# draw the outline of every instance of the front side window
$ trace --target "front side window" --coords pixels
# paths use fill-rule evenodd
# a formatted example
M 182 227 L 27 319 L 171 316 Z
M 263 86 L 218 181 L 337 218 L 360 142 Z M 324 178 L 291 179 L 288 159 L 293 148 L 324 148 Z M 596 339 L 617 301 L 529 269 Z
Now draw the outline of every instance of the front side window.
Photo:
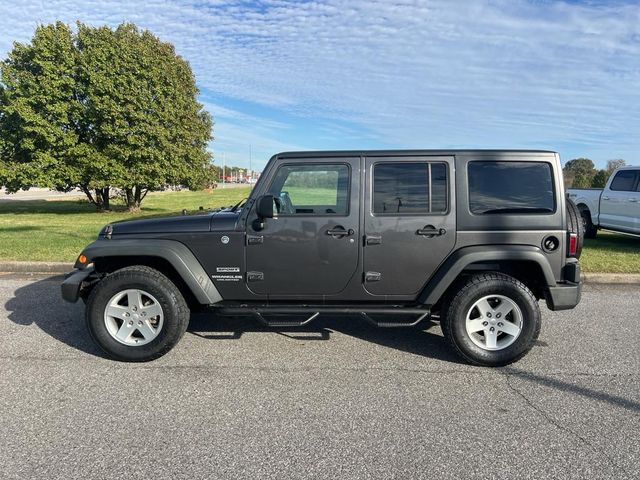
M 546 162 L 490 161 L 473 161 L 468 164 L 469 209 L 473 214 L 549 214 L 555 212 L 555 195 L 551 164 Z
M 373 170 L 373 190 L 372 213 L 382 215 L 400 215 L 405 214 L 412 215 L 445 213 L 447 209 L 447 182 L 446 165 L 442 163 L 414 162 L 375 163 Z
M 268 192 L 276 198 L 279 205 L 279 214 L 284 215 L 348 215 L 349 183 L 349 167 L 345 164 L 301 164 L 299 165 L 287 165 L 281 166 L 271 184 Z
M 610 189 L 614 191 L 632 191 L 635 183 L 636 175 L 636 170 L 620 170 L 615 176 L 611 184 Z

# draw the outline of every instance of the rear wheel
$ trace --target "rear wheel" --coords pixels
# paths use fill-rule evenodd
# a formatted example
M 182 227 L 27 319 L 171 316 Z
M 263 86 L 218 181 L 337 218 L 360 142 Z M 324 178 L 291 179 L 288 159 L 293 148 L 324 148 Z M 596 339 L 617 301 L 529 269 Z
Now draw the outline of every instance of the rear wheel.
M 596 238 L 597 232 L 597 227 L 592 223 L 591 214 L 587 208 L 580 210 L 581 217 L 583 225 L 584 233 L 584 238 L 592 239 Z
M 87 301 L 86 321 L 90 334 L 96 342 L 110 357 L 124 361 L 149 361 L 164 355 L 177 343 L 186 330 L 189 320 L 189 310 L 181 293 L 169 279 L 157 270 L 143 266 L 133 266 L 121 269 L 109 275 L 94 287 Z
M 492 367 L 506 365 L 519 359 L 531 349 L 539 334 L 541 323 L 541 316 L 537 300 L 529 289 L 515 278 L 499 273 L 486 273 L 471 277 L 465 282 L 445 301 L 441 326 L 446 339 L 463 359 L 472 364 Z

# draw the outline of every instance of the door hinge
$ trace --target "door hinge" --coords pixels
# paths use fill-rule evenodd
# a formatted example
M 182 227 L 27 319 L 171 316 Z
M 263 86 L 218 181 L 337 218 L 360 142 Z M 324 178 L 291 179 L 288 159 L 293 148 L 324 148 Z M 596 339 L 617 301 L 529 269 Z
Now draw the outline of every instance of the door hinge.
M 247 235 L 247 243 L 248 245 L 252 245 L 263 244 L 264 240 L 264 236 L 260 235 L 259 236 L 253 235 Z
M 264 274 L 263 272 L 253 271 L 249 271 L 251 272 L 247 272 L 247 281 L 250 282 L 259 281 L 263 281 L 264 279 Z
M 376 282 L 381 280 L 383 275 L 379 272 L 367 271 L 369 272 L 365 272 L 364 277 L 365 282 Z

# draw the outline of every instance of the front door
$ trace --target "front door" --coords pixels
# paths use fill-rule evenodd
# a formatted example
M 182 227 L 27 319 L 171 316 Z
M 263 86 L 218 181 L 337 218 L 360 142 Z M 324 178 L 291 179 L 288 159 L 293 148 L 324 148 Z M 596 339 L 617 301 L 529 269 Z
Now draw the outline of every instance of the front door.
M 455 207 L 451 193 L 454 174 L 454 157 L 424 157 L 370 157 L 366 159 L 366 196 L 364 244 L 364 275 L 365 289 L 373 295 L 417 295 L 427 280 L 453 248 L 456 236 Z
M 274 195 L 279 204 L 278 218 L 266 220 L 263 230 L 256 229 L 254 211 L 248 216 L 246 253 L 247 265 L 247 286 L 253 292 L 277 297 L 302 295 L 308 297 L 336 294 L 342 291 L 357 272 L 360 245 L 358 239 L 360 234 L 359 221 L 360 157 L 345 158 L 309 159 L 298 161 L 289 158 L 278 160 L 267 181 L 266 193 Z

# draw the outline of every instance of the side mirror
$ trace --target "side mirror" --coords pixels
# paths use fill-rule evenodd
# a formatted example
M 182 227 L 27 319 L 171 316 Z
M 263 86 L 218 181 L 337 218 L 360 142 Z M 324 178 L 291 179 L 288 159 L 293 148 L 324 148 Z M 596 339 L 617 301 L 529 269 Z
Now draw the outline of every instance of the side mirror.
M 263 219 L 270 218 L 274 218 L 274 196 L 269 194 L 263 196 L 258 199 L 256 208 L 256 212 L 259 218 Z

